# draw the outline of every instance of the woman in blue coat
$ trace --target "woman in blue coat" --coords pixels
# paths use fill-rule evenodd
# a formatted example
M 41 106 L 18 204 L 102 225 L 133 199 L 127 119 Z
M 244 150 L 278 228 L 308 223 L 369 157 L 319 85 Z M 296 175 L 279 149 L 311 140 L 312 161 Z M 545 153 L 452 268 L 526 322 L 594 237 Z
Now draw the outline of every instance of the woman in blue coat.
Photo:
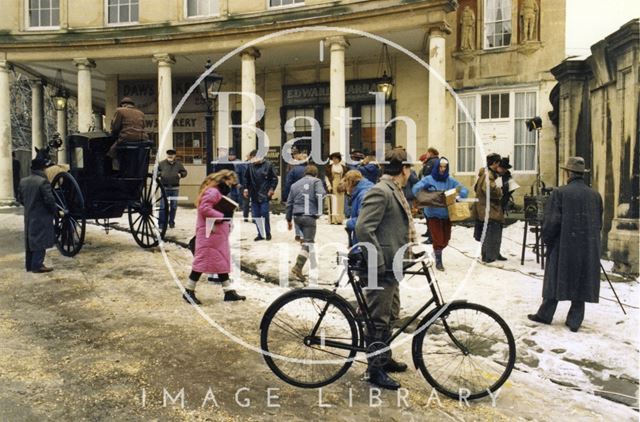
M 436 260 L 436 268 L 441 271 L 445 271 L 442 260 L 442 251 L 447 246 L 451 236 L 451 223 L 447 208 L 435 208 L 425 207 L 423 211 L 427 220 L 427 225 L 432 236 L 434 253 Z M 455 179 L 449 175 L 449 163 L 447 159 L 442 157 L 434 164 L 431 174 L 425 177 L 413 186 L 413 192 L 415 196 L 420 190 L 433 191 L 446 191 L 452 189 L 458 189 L 459 193 L 459 197 L 464 198 L 468 197 L 468 190 Z
M 357 243 L 354 232 L 357 220 L 365 194 L 374 186 L 374 183 L 365 178 L 358 170 L 350 170 L 345 175 L 341 183 L 344 190 L 351 198 L 351 204 L 350 217 L 346 222 L 346 229 L 349 234 L 349 247 L 350 247 Z

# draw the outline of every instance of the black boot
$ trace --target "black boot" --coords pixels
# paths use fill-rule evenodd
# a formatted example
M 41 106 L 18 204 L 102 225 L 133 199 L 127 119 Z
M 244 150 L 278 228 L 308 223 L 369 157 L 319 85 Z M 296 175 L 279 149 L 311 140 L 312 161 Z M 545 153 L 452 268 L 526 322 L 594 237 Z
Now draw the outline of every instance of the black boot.
M 384 389 L 395 390 L 400 389 L 400 384 L 388 375 L 385 368 L 390 362 L 390 350 L 387 350 L 386 352 L 367 357 L 368 363 L 368 367 L 367 371 L 368 375 L 368 381 L 372 384 Z M 367 345 L 367 351 L 368 355 L 375 352 L 377 350 L 381 350 L 387 347 L 387 343 L 382 340 L 388 338 L 382 332 L 378 332 L 373 336 L 366 336 L 365 341 Z
M 244 296 L 239 295 L 235 290 L 227 290 L 229 291 L 225 291 L 224 300 L 225 301 L 242 301 L 246 300 L 246 297 Z
M 384 365 L 383 369 L 387 372 L 398 372 L 396 373 L 405 372 L 408 368 L 408 367 L 406 363 L 397 361 L 391 356 L 390 355 L 388 362 Z
M 189 299 L 190 297 L 194 304 L 200 305 L 201 301 L 195 296 L 195 290 L 185 289 L 185 294 L 183 294 L 183 298 L 186 302 L 191 303 Z

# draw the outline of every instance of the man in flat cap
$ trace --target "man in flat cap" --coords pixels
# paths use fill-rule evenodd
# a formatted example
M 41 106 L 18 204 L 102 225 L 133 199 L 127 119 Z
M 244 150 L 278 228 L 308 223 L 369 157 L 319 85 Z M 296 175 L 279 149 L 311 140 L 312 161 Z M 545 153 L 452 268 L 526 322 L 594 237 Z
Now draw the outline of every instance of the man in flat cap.
M 566 172 L 568 181 L 566 185 L 553 191 L 545 207 L 542 229 L 542 236 L 547 248 L 547 264 L 545 270 L 542 295 L 543 301 L 537 313 L 528 315 L 529 319 L 538 323 L 551 324 L 558 301 L 571 300 L 571 305 L 565 323 L 571 331 L 577 332 L 584 318 L 585 302 L 599 303 L 601 240 L 603 206 L 600 194 L 588 186 L 584 181 L 585 163 L 583 157 L 569 157 L 566 164 L 563 168 Z
M 116 145 L 122 142 L 128 142 L 145 141 L 149 139 L 147 134 L 144 129 L 144 113 L 136 107 L 134 101 L 128 97 L 123 97 L 118 108 L 117 108 L 111 123 L 111 133 L 116 139 L 108 153 L 111 158 L 116 158 Z

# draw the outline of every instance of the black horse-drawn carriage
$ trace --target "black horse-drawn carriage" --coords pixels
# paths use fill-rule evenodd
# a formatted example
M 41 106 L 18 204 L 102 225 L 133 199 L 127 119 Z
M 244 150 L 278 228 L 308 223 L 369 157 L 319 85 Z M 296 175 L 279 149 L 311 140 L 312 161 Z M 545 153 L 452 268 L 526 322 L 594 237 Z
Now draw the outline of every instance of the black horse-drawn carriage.
M 109 219 L 121 217 L 126 211 L 128 215 L 129 227 L 136 242 L 143 248 L 150 248 L 158 245 L 166 230 L 166 224 L 159 224 L 160 208 L 168 209 L 168 203 L 163 186 L 159 182 L 154 182 L 149 170 L 149 160 L 152 142 L 146 141 L 117 144 L 116 151 L 118 170 L 112 170 L 112 159 L 107 154 L 115 140 L 109 135 L 103 132 L 90 132 L 70 135 L 67 139 L 66 152 L 70 168 L 66 171 L 60 171 L 52 178 L 51 182 L 57 205 L 60 211 L 55 217 L 55 232 L 56 246 L 64 256 L 73 256 L 79 252 L 84 242 L 87 219 L 93 219 L 108 230 L 110 226 Z

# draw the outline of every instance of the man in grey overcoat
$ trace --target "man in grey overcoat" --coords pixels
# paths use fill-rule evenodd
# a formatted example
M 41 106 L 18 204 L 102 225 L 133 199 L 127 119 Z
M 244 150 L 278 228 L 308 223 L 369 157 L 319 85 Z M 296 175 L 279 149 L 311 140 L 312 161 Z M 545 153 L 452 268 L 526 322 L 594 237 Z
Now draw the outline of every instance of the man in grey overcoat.
M 554 315 L 558 301 L 571 300 L 571 306 L 565 323 L 573 332 L 577 332 L 581 325 L 584 317 L 585 302 L 599 303 L 600 276 L 601 236 L 603 205 L 600 194 L 588 186 L 584 181 L 585 163 L 583 157 L 569 157 L 563 169 L 567 171 L 567 185 L 554 190 L 545 207 L 542 229 L 543 240 L 547 246 L 547 265 L 545 270 L 542 297 L 543 301 L 537 313 L 528 315 L 529 320 L 550 325 Z
M 369 382 L 380 387 L 388 389 L 398 389 L 401 385 L 389 376 L 387 372 L 404 372 L 407 368 L 406 364 L 393 360 L 390 354 L 370 355 L 372 351 L 383 349 L 387 346 L 391 330 L 391 321 L 398 318 L 400 308 L 399 283 L 393 273 L 393 262 L 397 252 L 404 246 L 417 240 L 410 207 L 403 193 L 403 188 L 411 175 L 411 165 L 407 163 L 407 152 L 401 149 L 395 149 L 388 152 L 385 157 L 386 163 L 383 167 L 383 175 L 380 180 L 364 197 L 355 228 L 358 244 L 372 245 L 377 255 L 377 285 L 380 289 L 364 290 L 372 321 L 375 327 L 374 332 L 368 332 L 365 339 L 369 356 Z
M 24 207 L 25 266 L 27 272 L 43 273 L 54 270 L 44 265 L 46 250 L 54 245 L 54 228 L 53 219 L 57 209 L 51 185 L 45 174 L 46 160 L 39 158 L 32 160 L 31 175 L 22 179 L 19 186 L 18 199 Z

